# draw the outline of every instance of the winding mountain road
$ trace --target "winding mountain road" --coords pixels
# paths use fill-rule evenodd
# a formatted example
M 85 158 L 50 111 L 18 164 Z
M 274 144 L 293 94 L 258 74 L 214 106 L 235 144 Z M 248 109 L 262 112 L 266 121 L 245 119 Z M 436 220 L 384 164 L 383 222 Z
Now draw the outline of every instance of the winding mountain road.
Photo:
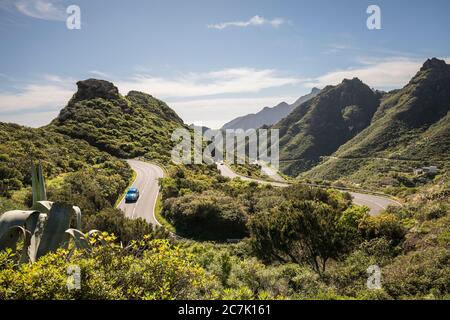
M 353 202 L 358 205 L 363 206 L 369 207 L 371 215 L 378 215 L 390 205 L 401 205 L 397 202 L 389 198 L 385 197 L 368 194 L 352 192 L 349 192 L 353 198 Z M 228 177 L 232 179 L 238 177 L 246 181 L 251 181 L 256 182 L 262 184 L 268 184 L 279 187 L 287 187 L 291 184 L 280 182 L 273 182 L 255 179 L 250 178 L 239 175 L 232 171 L 228 165 L 224 164 L 216 164 L 222 176 Z M 320 187 L 322 186 L 310 185 L 316 187 Z
M 159 192 L 159 186 L 158 179 L 163 177 L 164 173 L 162 169 L 157 165 L 137 160 L 127 160 L 127 162 L 136 173 L 137 174 L 136 178 L 131 187 L 139 188 L 140 196 L 137 202 L 133 203 L 126 203 L 124 197 L 117 207 L 122 210 L 126 216 L 133 219 L 138 218 L 142 218 L 154 225 L 160 225 L 155 216 L 155 208 L 157 199 Z
M 127 160 L 127 162 L 136 173 L 136 178 L 131 187 L 139 188 L 140 193 L 140 197 L 136 203 L 125 203 L 124 197 L 119 203 L 118 208 L 122 210 L 127 217 L 132 218 L 142 218 L 154 225 L 160 225 L 155 216 L 155 211 L 156 203 L 159 192 L 159 185 L 158 180 L 164 176 L 163 170 L 157 165 L 137 160 Z M 364 205 L 370 208 L 370 215 L 376 215 L 385 209 L 390 205 L 399 205 L 399 203 L 386 197 L 353 192 L 348 192 L 352 195 L 354 203 L 358 205 Z M 278 187 L 288 187 L 289 183 L 281 182 L 259 180 L 246 177 L 236 174 L 230 167 L 225 164 L 217 164 L 218 169 L 223 176 L 233 179 L 238 177 L 246 181 L 251 181 L 263 184 L 269 184 Z

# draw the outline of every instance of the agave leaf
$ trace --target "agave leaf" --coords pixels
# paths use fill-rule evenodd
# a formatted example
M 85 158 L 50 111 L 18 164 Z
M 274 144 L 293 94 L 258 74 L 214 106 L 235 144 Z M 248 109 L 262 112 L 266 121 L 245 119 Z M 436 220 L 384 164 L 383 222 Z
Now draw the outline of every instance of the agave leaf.
M 75 229 L 69 229 L 65 231 L 70 235 L 74 242 L 77 249 L 82 249 L 89 250 L 90 252 L 91 247 L 87 239 L 83 233 L 79 230 Z
M 12 249 L 14 252 L 16 249 L 18 241 L 21 235 L 25 240 L 26 236 L 26 231 L 23 227 L 19 226 L 12 226 L 5 232 L 4 232 L 0 238 L 0 250 L 4 250 L 8 248 Z
M 38 201 L 46 201 L 47 199 L 46 193 L 45 182 L 43 175 L 41 162 L 37 165 L 33 163 L 31 169 L 32 181 L 33 206 L 33 210 L 37 204 Z
M 73 213 L 73 208 L 69 205 L 64 203 L 60 203 L 56 202 L 53 205 L 48 216 L 42 236 L 40 240 L 36 255 L 36 259 L 50 252 L 56 251 L 59 248 L 67 248 L 69 238 L 69 234 L 64 231 L 70 228 L 70 224 Z
M 41 213 L 38 217 L 34 231 L 31 237 L 28 250 L 28 255 L 31 262 L 35 262 L 37 258 L 38 250 L 44 231 L 46 220 L 47 222 L 47 214 L 43 213 Z
M 76 229 L 81 229 L 81 210 L 78 206 L 74 206 L 72 207 L 76 218 Z
M 40 212 L 43 213 L 49 213 L 53 204 L 53 202 L 49 201 L 37 201 L 34 207 L 35 210 Z
M 43 213 L 49 213 L 54 203 L 55 202 L 49 201 L 39 201 L 36 203 L 35 210 L 36 210 Z M 81 229 L 81 209 L 77 206 L 72 206 L 73 210 L 76 220 L 76 224 L 75 228 L 77 229 Z
M 20 258 L 19 262 L 22 263 L 26 263 L 30 261 L 29 255 L 28 254 L 31 238 L 31 232 L 28 230 L 24 230 L 24 242 Z
M 15 210 L 6 212 L 0 216 L 0 238 L 2 238 L 4 233 L 8 232 L 10 228 L 15 226 L 24 227 L 33 234 L 39 214 L 39 212 L 35 211 L 27 211 Z
M 102 231 L 96 230 L 90 230 L 88 233 L 88 238 L 94 235 L 94 234 L 98 234 L 98 233 L 102 234 Z
M 31 233 L 23 227 L 17 226 L 13 226 L 5 233 L 3 235 L 0 240 L 0 250 L 3 250 L 7 248 L 11 248 L 15 252 L 17 249 L 17 244 L 20 237 L 22 236 L 23 240 L 23 245 L 22 250 L 19 261 L 21 263 L 25 263 L 29 261 L 29 258 L 27 254 L 29 243 L 31 237 Z

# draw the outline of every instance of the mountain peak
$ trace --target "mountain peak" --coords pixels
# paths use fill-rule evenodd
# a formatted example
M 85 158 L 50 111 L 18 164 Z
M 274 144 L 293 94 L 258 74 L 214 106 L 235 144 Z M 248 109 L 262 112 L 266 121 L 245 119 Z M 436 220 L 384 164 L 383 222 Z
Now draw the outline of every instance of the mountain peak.
M 316 87 L 313 87 L 311 91 L 311 94 L 317 94 L 322 90 Z
M 438 69 L 447 68 L 447 66 L 448 66 L 444 60 L 442 60 L 435 58 L 431 58 L 433 59 L 427 59 L 427 60 L 423 65 L 421 69 L 421 71 L 423 71 L 431 69 Z
M 117 87 L 112 83 L 104 80 L 92 79 L 86 79 L 88 80 L 78 81 L 77 83 L 78 91 L 75 93 L 74 98 L 76 101 L 87 100 L 96 98 L 111 99 L 115 99 L 119 97 L 119 92 Z
M 342 84 L 363 84 L 363 83 L 359 78 L 355 77 L 351 79 L 344 79 L 342 82 Z

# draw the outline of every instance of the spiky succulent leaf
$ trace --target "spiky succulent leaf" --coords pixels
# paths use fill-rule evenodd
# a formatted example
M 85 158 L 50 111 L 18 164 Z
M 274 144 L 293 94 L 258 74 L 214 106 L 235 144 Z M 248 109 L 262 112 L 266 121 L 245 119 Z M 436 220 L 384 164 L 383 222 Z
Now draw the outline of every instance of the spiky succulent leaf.
M 34 206 L 33 210 L 34 209 L 42 213 L 49 213 L 53 204 L 53 202 L 49 201 L 38 201 Z
M 38 250 L 44 231 L 46 220 L 47 222 L 47 214 L 43 213 L 41 213 L 38 217 L 37 222 L 30 240 L 29 245 L 28 252 L 28 256 L 31 262 L 35 262 L 37 258 Z
M 30 240 L 31 236 L 30 232 L 24 228 L 19 226 L 13 226 L 5 233 L 3 235 L 0 239 L 0 250 L 4 250 L 9 248 L 13 250 L 14 253 L 17 249 L 17 245 L 21 237 L 23 240 L 23 244 L 19 260 L 20 263 L 25 263 L 29 261 L 29 258 L 27 253 Z
M 38 201 L 35 208 L 38 211 L 44 213 L 49 213 L 51 209 L 54 202 L 48 201 Z M 75 224 L 76 222 L 75 228 L 77 229 L 81 229 L 81 209 L 77 206 L 73 206 L 73 213 L 75 217 Z
M 0 216 L 0 239 L 3 235 L 3 234 L 9 231 L 9 229 L 15 226 L 23 227 L 27 230 L 33 233 L 35 228 L 39 213 L 38 211 L 30 211 L 14 210 L 6 212 Z
M 32 179 L 32 185 L 33 205 L 33 209 L 36 206 L 38 201 L 46 201 L 47 199 L 46 193 L 45 182 L 42 169 L 42 163 L 41 165 L 40 161 L 38 165 L 32 163 L 31 173 Z
M 79 249 L 91 250 L 91 246 L 86 237 L 80 230 L 74 229 L 69 229 L 65 232 L 69 234 L 74 242 L 76 248 Z
M 26 236 L 26 229 L 20 226 L 14 226 L 10 228 L 0 236 L 0 250 L 4 250 L 8 248 L 12 249 L 14 251 L 16 250 L 18 239 L 22 236 L 25 240 Z
M 37 259 L 42 256 L 50 252 L 56 251 L 59 248 L 66 248 L 68 243 L 69 238 L 69 234 L 64 231 L 70 228 L 70 224 L 73 213 L 73 207 L 69 205 L 64 203 L 59 203 L 57 202 L 53 204 L 47 219 L 39 245 L 36 256 Z
M 81 209 L 77 206 L 73 206 L 73 211 L 76 218 L 76 229 L 81 229 Z

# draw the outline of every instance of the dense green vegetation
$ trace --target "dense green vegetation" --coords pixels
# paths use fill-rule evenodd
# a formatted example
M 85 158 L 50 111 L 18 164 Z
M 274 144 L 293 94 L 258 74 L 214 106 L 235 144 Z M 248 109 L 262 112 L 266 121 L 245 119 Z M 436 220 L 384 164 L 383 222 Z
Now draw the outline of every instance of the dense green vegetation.
M 114 237 L 104 234 L 97 242 L 102 244 L 95 247 L 92 253 L 88 254 L 79 251 L 68 259 L 68 251 L 63 250 L 47 255 L 33 264 L 27 264 L 17 265 L 14 255 L 7 251 L 0 252 L 0 299 L 148 299 L 189 299 L 205 297 L 209 297 L 211 293 L 210 289 L 214 284 L 209 275 L 201 268 L 192 255 L 166 240 L 152 240 L 149 236 L 140 241 L 134 242 L 126 251 L 114 242 Z M 75 265 L 80 268 L 81 276 L 80 290 L 67 290 L 67 271 L 69 267 Z
M 373 118 L 371 125 L 364 130 L 354 138 L 342 146 L 332 155 L 336 157 L 327 160 L 302 176 L 311 178 L 351 181 L 379 187 L 383 185 L 402 186 L 401 175 L 411 180 L 413 168 L 429 165 L 435 165 L 442 171 L 447 171 L 450 161 L 449 155 L 450 143 L 450 66 L 441 60 L 433 59 L 427 61 L 418 73 L 403 89 L 394 91 L 384 96 L 380 105 Z
M 184 243 L 183 247 L 194 252 L 203 267 L 218 278 L 222 286 L 223 296 L 238 299 L 269 298 L 318 299 L 386 299 L 425 298 L 434 299 L 449 298 L 450 291 L 449 264 L 450 260 L 449 215 L 449 176 L 440 176 L 437 180 L 418 190 L 412 195 L 402 195 L 410 204 L 402 208 L 393 208 L 379 216 L 369 216 L 364 208 L 349 207 L 345 194 L 329 192 L 317 189 L 292 187 L 283 191 L 260 187 L 252 196 L 247 194 L 246 198 L 251 202 L 254 213 L 249 214 L 249 238 L 236 245 L 214 244 L 204 243 L 200 244 Z M 367 268 L 372 265 L 379 265 L 382 271 L 382 290 L 369 290 L 366 286 Z M 241 187 L 243 183 L 236 181 Z
M 355 299 L 450 299 L 450 186 L 448 173 L 426 178 L 405 175 L 406 169 L 416 163 L 409 158 L 389 167 L 367 159 L 355 159 L 354 169 L 346 163 L 332 178 L 342 179 L 341 170 L 355 170 L 353 177 L 366 177 L 376 172 L 394 171 L 389 180 L 398 182 L 385 190 L 401 199 L 405 206 L 390 208 L 378 216 L 369 216 L 366 208 L 352 205 L 347 193 L 295 185 L 283 189 L 220 176 L 216 166 L 198 165 L 167 165 L 167 176 L 161 180 L 161 214 L 180 238 L 175 239 L 162 229 L 152 227 L 141 219 L 131 220 L 112 207 L 132 176 L 129 166 L 114 156 L 131 157 L 138 155 L 161 160 L 167 159 L 171 148 L 170 135 L 172 129 L 183 123 L 164 103 L 147 95 L 133 92 L 122 98 L 112 84 L 95 80 L 79 82 L 79 90 L 56 120 L 47 128 L 33 129 L 7 124 L 0 124 L 0 180 L 2 188 L 0 211 L 29 208 L 31 204 L 29 162 L 31 158 L 41 160 L 46 175 L 48 199 L 79 205 L 83 213 L 82 230 L 98 229 L 107 232 L 92 238 L 93 251 L 61 250 L 44 256 L 34 263 L 19 263 L 19 255 L 10 251 L 0 251 L 0 299 Z M 373 125 L 396 112 L 397 106 L 405 102 L 401 90 L 386 94 L 377 110 L 367 107 L 379 96 L 357 80 L 350 80 L 338 86 L 324 89 L 325 95 L 312 100 L 302 109 L 306 114 L 288 125 L 284 137 L 307 127 L 306 143 L 299 149 L 285 145 L 291 151 L 307 150 L 302 155 L 315 155 L 307 161 L 317 162 L 316 151 L 323 136 L 312 128 L 312 124 L 320 123 L 319 128 L 329 127 L 336 118 L 337 130 L 349 139 L 366 125 L 368 114 L 373 113 Z M 424 155 L 449 149 L 433 142 L 448 136 L 448 114 L 435 121 L 430 114 L 428 129 L 407 132 L 426 136 L 430 144 L 419 148 Z M 81 267 L 81 290 L 67 290 L 67 267 L 75 265 Z M 367 289 L 367 267 L 378 265 L 382 273 L 382 289 Z M 421 79 L 441 79 L 426 67 L 419 74 Z M 414 92 L 438 90 L 439 86 L 423 87 L 419 84 Z M 330 110 L 330 119 L 318 116 L 322 107 Z M 339 109 L 333 106 L 331 97 L 342 99 Z M 361 90 L 361 95 L 350 95 L 354 86 Z M 248 170 L 252 174 L 254 167 L 241 166 L 238 170 Z M 412 150 L 412 143 L 401 150 Z M 414 96 L 409 106 L 419 98 Z M 318 173 L 317 178 L 328 178 Z
M 282 162 L 282 169 L 284 173 L 294 176 L 311 168 L 320 161 L 321 156 L 331 155 L 343 144 L 352 138 L 369 125 L 379 103 L 380 93 L 372 91 L 368 86 L 362 83 L 358 78 L 350 80 L 345 80 L 339 85 L 326 87 L 314 98 L 300 105 L 290 114 L 272 127 L 280 130 L 280 160 L 294 160 L 289 162 Z
M 25 128 L 17 125 L 0 123 L 0 132 L 2 143 L 0 147 L 0 184 L 1 188 L 0 207 L 0 213 L 15 209 L 26 209 L 31 207 L 31 173 L 30 169 L 31 159 L 40 159 L 48 182 L 47 189 L 50 200 L 71 203 L 76 203 L 81 209 L 84 215 L 83 224 L 83 230 L 98 229 L 112 233 L 118 236 L 121 241 L 127 243 L 132 239 L 137 239 L 150 232 L 153 228 L 142 220 L 131 220 L 125 217 L 121 211 L 113 208 L 116 201 L 126 187 L 131 176 L 131 170 L 126 163 L 89 145 L 87 142 L 71 138 L 42 128 L 38 129 Z
M 129 92 L 125 97 L 120 95 L 116 87 L 111 83 L 93 79 L 78 82 L 78 91 L 48 128 L 75 138 L 84 140 L 104 151 L 121 158 L 132 158 L 144 155 L 152 159 L 161 159 L 166 161 L 170 160 L 171 140 L 171 135 L 174 129 L 184 126 L 183 122 L 172 109 L 163 102 L 147 94 L 134 91 Z
M 167 159 L 170 151 L 170 135 L 173 129 L 183 125 L 181 119 L 164 103 L 146 94 L 132 91 L 126 97 L 122 97 L 114 85 L 105 81 L 91 79 L 78 82 L 78 90 L 57 118 L 49 126 L 37 129 L 27 128 L 12 124 L 0 124 L 0 208 L 4 211 L 21 208 L 26 209 L 31 206 L 31 181 L 30 168 L 31 160 L 40 160 L 48 182 L 47 188 L 49 197 L 54 201 L 78 204 L 84 215 L 83 230 L 98 229 L 114 234 L 125 244 L 134 239 L 139 239 L 154 229 L 142 219 L 131 220 L 125 217 L 121 211 L 114 208 L 116 201 L 128 184 L 132 176 L 132 171 L 128 165 L 114 156 L 131 157 L 142 155 L 155 159 Z
M 105 234 L 94 242 L 94 251 L 90 254 L 77 251 L 68 259 L 68 252 L 62 250 L 44 257 L 32 265 L 19 265 L 12 253 L 0 253 L 0 299 L 60 299 L 64 298 L 149 299 L 335 299 L 450 299 L 450 262 L 449 213 L 448 209 L 450 186 L 448 177 L 440 177 L 438 181 L 422 188 L 416 194 L 405 197 L 411 202 L 403 208 L 393 208 L 381 216 L 369 217 L 363 208 L 350 207 L 341 212 L 347 205 L 345 196 L 315 189 L 286 189 L 284 199 L 265 197 L 266 203 L 283 202 L 295 195 L 295 199 L 313 197 L 316 207 L 310 216 L 303 206 L 297 210 L 294 203 L 290 211 L 275 210 L 278 217 L 268 231 L 272 238 L 279 235 L 280 242 L 256 242 L 258 244 L 269 245 L 283 255 L 281 259 L 261 253 L 255 245 L 255 238 L 268 239 L 265 232 L 260 232 L 237 244 L 222 244 L 205 242 L 154 240 L 151 234 L 124 251 L 113 238 Z M 334 256 L 327 261 L 325 270 L 317 271 L 308 253 L 297 250 L 300 241 L 309 241 L 319 248 L 322 243 L 333 250 L 319 251 L 319 257 Z M 366 287 L 367 268 L 372 265 L 380 266 L 382 273 L 382 289 L 371 290 Z M 67 266 L 78 265 L 81 269 L 81 290 L 66 290 Z M 264 231 L 269 226 L 255 218 L 259 231 Z M 301 229 L 304 222 L 311 223 L 315 232 Z M 275 207 L 261 203 L 257 206 L 268 210 Z M 332 213 L 332 208 L 342 213 L 337 217 Z M 321 237 L 339 233 L 340 237 Z M 300 219 L 289 219 L 295 214 Z M 259 192 L 272 192 L 268 189 Z
M 246 177 L 255 178 L 253 179 L 267 180 L 270 178 L 262 172 L 261 171 L 261 166 L 257 164 L 253 164 L 248 161 L 247 161 L 243 164 L 231 164 L 230 166 L 233 171 L 238 174 Z
M 130 169 L 127 164 L 91 146 L 84 141 L 72 139 L 66 136 L 43 129 L 32 129 L 13 124 L 0 123 L 0 196 L 9 197 L 12 192 L 31 185 L 31 178 L 30 165 L 32 159 L 39 159 L 48 178 L 52 179 L 66 174 L 68 179 L 78 172 L 90 172 L 95 181 L 99 181 L 99 193 L 103 195 L 106 201 L 111 201 L 116 198 L 126 185 L 131 173 Z

